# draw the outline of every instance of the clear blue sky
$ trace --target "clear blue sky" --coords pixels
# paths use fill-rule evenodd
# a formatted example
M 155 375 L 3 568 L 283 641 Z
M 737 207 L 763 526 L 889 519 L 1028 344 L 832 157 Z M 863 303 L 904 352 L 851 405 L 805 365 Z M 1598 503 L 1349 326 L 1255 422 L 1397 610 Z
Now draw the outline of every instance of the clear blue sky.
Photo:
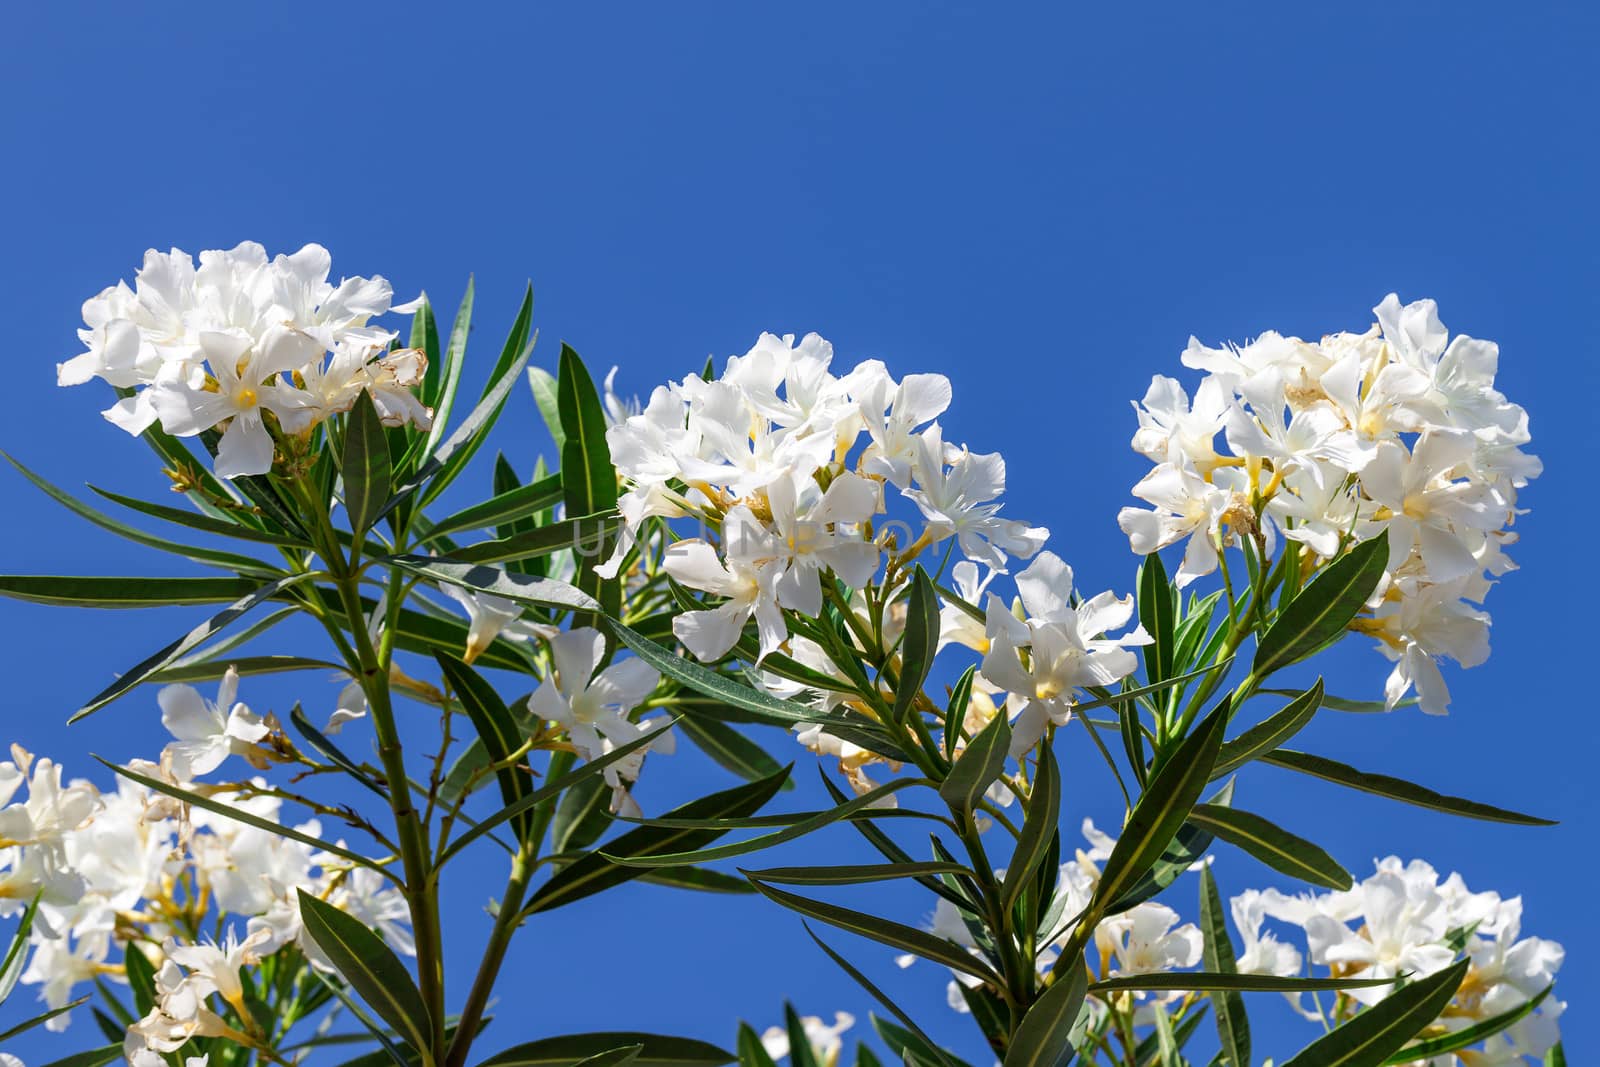
M 74 351 L 80 301 L 136 267 L 145 247 L 327 244 L 339 274 L 386 273 L 405 297 L 424 287 L 448 308 L 477 272 L 482 347 L 499 346 L 525 279 L 532 278 L 546 364 L 563 339 L 637 391 L 747 347 L 760 330 L 824 333 L 846 359 L 884 357 L 895 371 L 942 370 L 957 386 L 947 435 L 1009 457 L 1012 512 L 1048 526 L 1087 587 L 1131 589 L 1134 564 L 1113 517 L 1146 464 L 1126 448 L 1135 398 L 1155 372 L 1175 373 L 1183 342 L 1363 328 L 1384 293 L 1436 297 L 1449 327 L 1500 341 L 1502 389 L 1528 408 L 1546 476 L 1526 493 L 1519 571 L 1493 592 L 1494 654 L 1485 667 L 1449 676 L 1457 698 L 1450 718 L 1322 716 L 1305 747 L 1481 799 L 1562 817 L 1558 830 L 1499 828 L 1356 798 L 1265 767 L 1243 776 L 1239 803 L 1274 811 L 1358 872 L 1391 851 L 1462 871 L 1471 886 L 1526 896 L 1525 930 L 1565 942 L 1568 1046 L 1583 1063 L 1600 994 L 1592 667 L 1597 176 L 1593 71 L 1600 21 L 1580 5 L 1397 4 L 1026 7 L 972 13 L 950 4 L 688 5 L 251 5 L 168 4 L 119 9 L 19 4 L 0 43 L 0 201 L 5 205 L 8 402 L 0 443 L 59 482 L 161 492 L 149 454 L 99 419 L 100 392 L 54 388 L 54 363 Z M 560 1030 L 639 1027 L 732 1041 L 734 1019 L 774 1022 L 785 994 L 806 1013 L 867 1012 L 869 1002 L 812 947 L 795 919 L 763 903 L 633 886 L 528 926 L 485 1049 Z M 0 601 L 3 733 L 88 774 L 87 753 L 151 756 L 162 742 L 152 693 L 135 697 L 68 731 L 66 714 L 112 675 L 190 625 L 195 612 L 89 615 Z M 0 471 L 7 512 L 0 543 L 6 571 L 120 574 L 174 565 L 79 524 L 12 474 Z M 939 1034 L 982 1063 L 972 1029 L 942 1006 L 944 973 L 929 964 L 896 973 L 885 949 L 834 938 Z M 1270 995 L 1254 1003 L 1258 1049 L 1282 1055 L 1312 1034 Z M 1067 811 L 1115 822 L 1103 771 L 1072 756 Z M 655 805 L 722 773 L 683 754 L 652 766 Z M 499 441 L 526 468 L 542 439 L 531 399 L 519 393 Z M 306 675 L 299 686 L 245 683 L 257 706 L 326 705 L 335 687 Z M 1388 664 L 1363 647 L 1337 657 L 1346 695 L 1377 695 Z M 1285 882 L 1230 853 L 1217 869 L 1224 891 Z M 861 854 L 843 829 L 783 857 L 828 861 Z M 878 888 L 870 899 L 912 921 L 931 901 Z M 451 900 L 471 938 L 482 891 L 475 884 Z M 39 1063 L 69 1049 L 28 1040 L 19 1051 Z M 1194 915 L 1191 886 L 1173 904 Z

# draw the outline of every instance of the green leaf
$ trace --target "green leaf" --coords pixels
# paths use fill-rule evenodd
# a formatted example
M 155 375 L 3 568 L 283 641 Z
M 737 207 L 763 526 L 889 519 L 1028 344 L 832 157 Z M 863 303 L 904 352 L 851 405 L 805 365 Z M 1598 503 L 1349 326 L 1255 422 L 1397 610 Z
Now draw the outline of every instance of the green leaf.
M 1217 764 L 1212 773 L 1213 779 L 1225 776 L 1255 759 L 1275 750 L 1311 721 L 1324 699 L 1323 680 L 1319 677 L 1310 688 L 1298 694 L 1283 709 L 1242 733 L 1239 737 L 1222 745 Z
M 1152 866 L 1137 881 L 1105 910 L 1108 915 L 1120 914 L 1157 895 L 1202 858 L 1214 842 L 1211 834 L 1186 821 Z
M 764 1046 L 754 1030 L 748 1023 L 741 1022 L 739 1026 L 737 1046 L 737 1060 L 741 1067 L 777 1067 L 776 1063 L 766 1051 Z
M 1380 582 L 1389 560 L 1387 532 L 1355 546 L 1331 564 L 1296 596 L 1280 613 L 1259 642 L 1252 670 L 1259 679 L 1279 668 L 1306 658 L 1341 636 Z
M 1138 620 L 1153 640 L 1142 649 L 1146 672 L 1149 681 L 1158 682 L 1171 677 L 1174 667 L 1174 638 L 1177 608 L 1175 591 L 1170 583 L 1159 554 L 1151 553 L 1143 558 L 1138 574 L 1137 586 Z
M 68 719 L 69 723 L 77 721 L 104 706 L 138 685 L 148 676 L 167 666 L 187 652 L 209 639 L 258 604 L 275 597 L 288 588 L 310 577 L 309 572 L 287 576 L 257 588 L 250 593 L 122 674 L 116 681 L 92 698 Z
M 276 573 L 275 569 L 255 558 L 209 548 L 185 545 L 126 524 L 90 507 L 46 480 L 1 450 L 1 455 L 39 489 L 71 511 L 90 522 L 135 543 L 180 555 L 208 565 L 245 573 L 269 574 Z M 164 509 L 222 527 L 230 537 L 256 533 L 249 528 L 172 509 Z
M 1105 993 L 1126 990 L 1147 990 L 1224 991 L 1293 993 L 1343 990 L 1396 984 L 1400 978 L 1354 979 L 1283 977 L 1273 975 L 1216 973 L 1204 971 L 1169 971 L 1123 975 L 1091 983 L 1090 992 Z
M 913 878 L 943 874 L 954 874 L 975 878 L 975 874 L 963 864 L 947 862 L 909 862 L 901 863 L 800 867 L 785 867 L 740 871 L 747 877 L 770 883 L 804 885 L 836 885 L 861 884 L 909 877 Z
M 39 898 L 36 894 L 25 908 L 2 961 L 0 961 L 0 1003 L 10 996 L 26 964 L 28 943 L 38 906 Z
M 1122 833 L 1107 860 L 1091 908 L 1091 915 L 1104 914 L 1104 909 L 1124 895 L 1157 862 L 1182 827 L 1210 776 L 1210 770 L 1216 761 L 1230 709 L 1230 700 L 1225 699 L 1177 746 L 1172 755 L 1150 779 L 1149 784 L 1139 798 Z M 1091 929 L 1095 922 L 1080 924 L 1080 930 Z
M 333 965 L 376 1014 L 403 1036 L 416 1050 L 430 1049 L 434 1023 L 405 966 L 380 937 L 354 917 L 302 890 L 297 890 L 302 921 L 307 932 Z
M 613 511 L 618 501 L 617 477 L 605 436 L 606 426 L 605 411 L 593 382 L 579 355 L 564 343 L 559 359 L 558 408 L 565 439 L 561 449 L 561 473 L 567 515 L 591 515 Z M 609 616 L 619 615 L 621 606 L 621 581 L 601 579 L 593 570 L 609 554 L 603 541 L 592 553 L 576 552 L 577 586 L 594 597 Z M 580 616 L 574 620 L 578 625 L 594 621 Z
M 1244 993 L 1311 993 L 1345 989 L 1365 989 L 1374 985 L 1395 985 L 1399 977 L 1281 977 L 1276 974 L 1219 974 L 1212 971 L 1155 971 L 1149 974 L 1123 974 L 1090 984 L 1090 993 L 1114 993 L 1124 989 L 1145 989 L 1154 990 L 1177 989 L 1207 992 L 1214 990 L 1237 990 Z
M 1088 988 L 1086 966 L 1081 958 L 1072 963 L 1027 1010 L 1005 1054 L 1004 1067 L 1066 1067 L 1075 1057 L 1074 1032 L 1083 1009 Z
M 441 347 L 431 302 L 424 292 L 421 305 L 413 315 L 408 347 L 422 350 L 427 361 L 419 397 L 430 406 L 435 404 L 438 394 L 441 368 L 440 363 Z
M 172 523 L 215 535 L 285 547 L 306 549 L 311 547 L 308 541 L 293 535 L 259 528 L 206 513 L 192 512 L 120 494 L 89 484 L 87 488 L 103 498 L 140 513 Z M 238 510 L 220 512 L 236 519 L 248 513 Z
M 482 443 L 482 439 L 499 415 L 513 383 L 532 351 L 531 342 L 506 375 L 493 383 L 483 399 L 449 437 L 432 452 L 406 481 L 394 491 L 383 510 L 385 514 L 407 500 L 423 486 L 428 486 L 422 498 L 424 504 L 437 497 L 449 484 Z M 444 426 L 444 421 L 436 416 L 434 426 L 438 428 Z
M 1397 989 L 1382 1001 L 1312 1043 L 1287 1061 L 1282 1067 L 1377 1067 L 1438 1016 L 1451 1000 L 1470 968 L 1470 961 L 1465 959 L 1436 974 L 1415 980 Z
M 604 845 L 604 852 L 590 852 L 561 870 L 533 894 L 525 911 L 530 914 L 552 909 L 643 875 L 644 867 L 622 865 L 611 858 L 637 860 L 666 854 L 683 855 L 675 850 L 697 849 L 727 832 L 716 827 L 684 828 L 645 826 L 628 831 Z M 778 791 L 791 769 L 785 766 L 777 774 L 691 801 L 668 812 L 669 817 L 703 820 L 745 816 L 759 809 Z M 671 867 L 694 862 L 677 859 L 658 866 Z
M 831 722 L 836 716 L 789 701 L 774 697 L 732 680 L 689 659 L 679 656 L 612 618 L 603 618 L 601 624 L 650 666 L 666 676 L 701 694 L 711 697 L 752 714 L 756 721 L 789 727 L 800 723 Z
M 1041 866 L 1057 838 L 1060 808 L 1060 788 L 1059 773 L 1052 748 L 1044 745 L 1039 757 L 1030 795 L 1025 808 L 1022 828 L 1007 868 L 1001 892 L 1001 907 L 1008 912 L 1020 896 L 1023 889 Z
M 1003 772 L 1011 741 L 1011 729 L 1005 715 L 997 713 L 969 743 L 952 767 L 946 779 L 939 785 L 939 794 L 951 809 L 967 819 L 971 818 L 974 807 Z
M 628 856 L 606 852 L 614 861 L 632 866 L 651 867 L 715 861 L 762 850 L 805 835 L 866 810 L 883 797 L 902 789 L 931 784 L 927 779 L 905 778 L 891 781 L 832 809 L 818 812 L 773 817 L 789 823 L 783 829 L 743 841 L 686 852 Z M 928 817 L 924 813 L 901 811 L 868 812 L 872 817 Z M 712 828 L 703 823 L 682 827 L 670 827 L 671 818 L 648 821 L 657 827 L 681 829 Z M 721 830 L 735 828 L 731 823 L 716 827 Z
M 332 976 L 312 967 L 311 972 L 329 994 L 340 1002 L 380 1045 L 383 1052 L 396 1067 L 417 1067 L 417 1058 L 413 1049 L 396 1043 L 394 1035 L 378 1024 L 344 986 Z M 381 1057 L 364 1056 L 348 1062 L 342 1067 L 375 1067 L 383 1062 Z
M 1516 1007 L 1470 1026 L 1407 1046 L 1385 1061 L 1385 1067 L 1399 1067 L 1417 1061 L 1425 1061 L 1465 1049 L 1501 1032 L 1532 1013 L 1554 988 L 1550 984 L 1537 995 Z
M 953 761 L 957 743 L 961 737 L 961 729 L 970 704 L 972 689 L 976 671 L 976 665 L 969 665 L 951 688 L 943 725 L 943 749 L 946 760 Z
M 789 1055 L 790 1067 L 820 1067 L 812 1049 L 810 1040 L 801 1019 L 790 1003 L 786 1001 L 784 1006 L 785 1028 L 789 1045 Z
M 906 1067 L 944 1067 L 951 1064 L 965 1067 L 964 1063 L 928 1039 L 885 1020 L 871 1012 L 870 1020 L 879 1037 Z
M 309 721 L 297 701 L 290 711 L 290 720 L 311 748 L 342 770 L 353 779 L 384 798 L 388 796 L 388 790 L 367 771 L 360 767 Z
M 735 1060 L 734 1055 L 705 1042 L 687 1038 L 624 1031 L 566 1035 L 547 1038 L 520 1045 L 497 1054 L 482 1063 L 479 1067 L 570 1067 L 594 1057 L 637 1045 L 642 1049 L 632 1062 L 633 1067 L 720 1067 Z
M 91 1050 L 75 1053 L 48 1063 L 43 1067 L 101 1067 L 123 1057 L 123 1048 L 121 1044 L 113 1044 Z
M 1220 895 L 1209 866 L 1201 870 L 1200 911 L 1203 939 L 1203 965 L 1210 971 L 1222 974 L 1237 974 L 1236 959 Z M 1238 990 L 1219 990 L 1210 998 L 1216 1014 L 1216 1023 L 1221 1047 L 1230 1067 L 1251 1067 L 1251 1040 L 1248 1020 L 1242 996 Z
M 610 787 L 601 776 L 594 776 L 574 786 L 562 795 L 553 818 L 551 828 L 551 850 L 556 853 L 585 849 L 592 845 L 613 821 L 609 808 L 612 795 Z
M 509 710 L 490 684 L 464 662 L 440 651 L 434 655 L 445 680 L 472 722 L 491 764 L 497 765 L 496 775 L 504 804 L 512 805 L 532 793 L 532 774 L 521 759 L 512 764 L 512 756 L 523 747 L 524 735 Z M 530 814 L 519 814 L 511 822 L 519 840 L 526 841 L 532 825 Z
M 940 637 L 940 606 L 937 590 L 921 564 L 915 568 L 907 604 L 907 612 L 901 645 L 901 660 L 892 709 L 894 722 L 903 723 L 912 712 L 916 699 L 932 668 Z
M 399 879 L 382 865 L 353 851 L 251 813 L 242 806 L 216 797 L 193 792 L 118 765 L 96 755 L 95 759 L 118 775 L 154 791 L 238 822 L 286 839 L 293 840 L 344 859 L 352 863 L 378 872 L 398 885 Z
M 643 1051 L 643 1044 L 634 1044 L 594 1055 L 579 1061 L 577 1067 L 625 1067 L 635 1061 Z
M 387 501 L 391 492 L 392 463 L 387 436 L 369 390 L 362 390 L 346 419 L 344 444 L 341 460 L 344 499 L 353 538 L 358 546 Z
M 470 276 L 451 330 L 448 346 L 445 351 L 443 365 L 439 370 L 439 389 L 433 404 L 433 422 L 419 458 L 424 461 L 431 456 L 442 439 L 452 413 L 464 364 L 465 351 L 470 331 L 475 293 L 475 279 Z
M 1280 749 L 1260 757 L 1261 761 L 1376 795 L 1454 815 L 1489 821 L 1531 826 L 1554 826 L 1557 822 L 1443 794 L 1388 775 L 1364 772 L 1330 759 L 1302 752 Z
M 0 1033 L 0 1042 L 6 1041 L 46 1023 L 50 1020 L 86 1003 L 91 998 L 83 996 L 60 1007 L 49 1009 L 18 1024 Z
M 965 948 L 920 929 L 890 920 L 804 897 L 764 885 L 761 881 L 752 877 L 752 882 L 761 893 L 773 901 L 798 913 L 974 976 L 999 988 L 1003 987 L 1003 981 L 988 964 L 971 955 Z
M 1339 890 L 1349 889 L 1354 884 L 1351 875 L 1320 847 L 1277 826 L 1265 818 L 1246 811 L 1201 803 L 1195 806 L 1188 819 L 1222 840 L 1234 845 L 1275 870 L 1318 886 Z
M 536 513 L 562 500 L 561 477 L 558 473 L 495 495 L 486 501 L 465 508 L 432 525 L 423 541 L 430 541 L 445 535 L 471 529 L 488 529 L 506 521 Z
M 782 765 L 756 743 L 722 722 L 688 713 L 680 722 L 681 729 L 693 743 L 720 765 L 747 780 L 756 780 L 770 776 Z M 793 782 L 786 780 L 783 789 L 793 789 Z
M 0 596 L 44 605 L 95 608 L 145 608 L 228 602 L 247 595 L 261 587 L 260 581 L 242 578 L 206 577 L 151 577 L 0 575 Z
M 298 671 L 343 671 L 345 667 L 330 661 L 286 655 L 262 655 L 221 659 L 207 659 L 175 664 L 149 675 L 144 681 L 151 684 L 190 683 L 214 680 L 222 677 L 231 668 L 241 676 L 255 676 Z
M 651 884 L 696 891 L 741 895 L 749 895 L 755 892 L 748 882 L 735 876 L 711 869 L 691 866 L 653 868 L 639 874 L 639 880 Z
M 539 367 L 529 367 L 527 371 L 528 380 L 537 406 L 551 436 L 558 453 L 564 448 L 565 436 L 561 420 L 558 395 L 558 383 L 556 377 Z
M 461 563 L 486 564 L 535 558 L 570 549 L 578 557 L 599 552 L 621 526 L 620 518 L 610 513 L 562 520 L 506 537 L 454 549 L 445 555 L 449 561 Z

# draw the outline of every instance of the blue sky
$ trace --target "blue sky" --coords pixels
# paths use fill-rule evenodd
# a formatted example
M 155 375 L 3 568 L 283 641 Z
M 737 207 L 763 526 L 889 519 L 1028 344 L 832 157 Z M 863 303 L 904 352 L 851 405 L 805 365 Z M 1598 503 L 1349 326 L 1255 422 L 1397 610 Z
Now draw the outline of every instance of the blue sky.
M 74 351 L 80 301 L 135 269 L 145 247 L 223 248 L 248 237 L 283 252 L 315 239 L 333 249 L 336 274 L 380 274 L 453 308 L 469 272 L 477 272 L 480 348 L 497 347 L 530 277 L 546 366 L 563 339 L 636 392 L 749 346 L 759 331 L 824 333 L 846 361 L 879 356 L 896 372 L 942 371 L 956 383 L 947 435 L 1008 456 L 1011 512 L 1048 526 L 1085 587 L 1131 589 L 1134 564 L 1113 517 L 1146 464 L 1126 448 L 1131 409 L 1153 373 L 1175 373 L 1185 339 L 1242 340 L 1270 328 L 1307 335 L 1365 327 L 1383 294 L 1437 298 L 1447 326 L 1501 343 L 1501 388 L 1528 409 L 1546 475 L 1525 494 L 1520 565 L 1491 595 L 1495 651 L 1486 666 L 1449 675 L 1457 697 L 1450 717 L 1322 715 L 1305 740 L 1313 751 L 1564 821 L 1545 832 L 1471 823 L 1342 794 L 1268 768 L 1245 774 L 1238 792 L 1361 872 L 1376 855 L 1424 856 L 1478 888 L 1525 896 L 1525 929 L 1567 944 L 1560 988 L 1575 1063 L 1593 1043 L 1583 1007 L 1600 1000 L 1600 924 L 1592 921 L 1595 836 L 1592 606 L 1597 180 L 1592 74 L 1600 17 L 1575 5 L 1402 4 L 1011 7 L 977 12 L 946 4 L 474 6 L 281 5 L 271 10 L 177 3 L 91 15 L 56 4 L 14 9 L 0 51 L 0 200 L 6 205 L 9 393 L 0 444 L 60 483 L 161 493 L 148 453 L 99 419 L 100 393 L 54 388 L 53 364 Z M 486 1048 L 565 1029 L 650 1028 L 731 1041 L 735 1019 L 775 1022 L 786 994 L 806 1013 L 867 1012 L 870 1003 L 811 946 L 795 919 L 763 903 L 632 886 L 528 926 Z M 119 670 L 191 625 L 192 611 L 97 616 L 0 601 L 6 735 L 87 774 L 87 754 L 151 755 L 162 741 L 153 699 L 136 696 L 69 730 L 66 714 Z M 127 573 L 174 566 L 81 525 L 11 474 L 2 474 L 9 521 L 0 526 L 5 570 L 35 573 Z M 885 950 L 834 938 L 935 1032 L 981 1063 L 973 1030 L 943 1007 L 944 974 L 929 964 L 896 973 Z M 1069 756 L 1067 815 L 1115 823 L 1104 774 L 1078 752 Z M 1313 1035 L 1272 996 L 1254 1003 L 1257 1048 L 1283 1055 Z M 543 441 L 531 399 L 520 393 L 503 422 L 499 445 L 525 469 Z M 1344 696 L 1377 695 L 1388 664 L 1353 644 L 1332 658 Z M 657 803 L 724 778 L 687 753 L 655 767 Z M 331 701 L 333 684 L 311 676 L 245 693 L 266 707 Z M 782 860 L 840 861 L 861 851 L 846 830 L 792 847 Z M 1217 869 L 1224 892 L 1285 881 L 1230 853 Z M 914 893 L 874 889 L 870 901 L 911 921 L 932 904 Z M 467 939 L 483 924 L 474 885 L 450 900 Z M 30 1038 L 17 1051 L 40 1063 L 71 1048 Z M 1192 886 L 1172 902 L 1192 917 Z

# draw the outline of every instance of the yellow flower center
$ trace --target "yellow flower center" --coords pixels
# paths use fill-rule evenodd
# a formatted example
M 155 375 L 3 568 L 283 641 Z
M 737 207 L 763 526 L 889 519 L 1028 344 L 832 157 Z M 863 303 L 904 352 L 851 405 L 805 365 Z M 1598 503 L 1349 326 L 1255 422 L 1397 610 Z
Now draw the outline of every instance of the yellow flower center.
M 235 398 L 236 404 L 241 408 L 253 408 L 258 404 L 259 398 L 256 389 L 246 385 L 236 393 Z

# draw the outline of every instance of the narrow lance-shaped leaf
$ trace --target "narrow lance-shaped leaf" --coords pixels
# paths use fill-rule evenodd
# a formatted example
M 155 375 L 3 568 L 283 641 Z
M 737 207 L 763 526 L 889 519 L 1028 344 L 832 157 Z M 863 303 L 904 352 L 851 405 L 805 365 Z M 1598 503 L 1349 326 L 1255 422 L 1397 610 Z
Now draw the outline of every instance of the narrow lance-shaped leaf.
M 1213 779 L 1221 777 L 1276 749 L 1311 721 L 1324 699 L 1323 682 L 1320 676 L 1310 688 L 1298 694 L 1281 710 L 1222 745 L 1217 764 L 1212 773 Z
M 1095 919 L 1139 880 L 1159 858 L 1181 828 L 1207 782 L 1219 750 L 1232 702 L 1225 699 L 1177 746 L 1169 760 L 1151 778 L 1105 864 L 1090 913 Z M 1094 922 L 1083 923 L 1074 943 L 1079 944 Z
M 425 441 L 420 458 L 424 461 L 433 454 L 446 431 L 458 391 L 471 324 L 475 292 L 475 279 L 469 275 L 468 283 L 452 327 L 442 366 L 436 366 L 430 354 L 429 378 L 437 375 L 438 389 L 430 397 L 434 410 L 432 426 Z
M 1531 826 L 1556 826 L 1554 821 L 1444 794 L 1391 776 L 1365 772 L 1327 758 L 1297 751 L 1280 749 L 1259 757 L 1262 762 L 1300 772 L 1361 791 L 1450 814 L 1489 821 Z
M 160 607 L 220 603 L 236 600 L 260 588 L 260 581 L 226 577 L 182 577 L 3 575 L 0 579 L 0 596 L 44 605 L 109 609 Z
M 126 671 L 116 681 L 92 698 L 68 720 L 74 722 L 99 709 L 138 685 L 148 676 L 173 662 L 187 652 L 203 643 L 260 603 L 276 596 L 291 586 L 309 578 L 311 574 L 295 574 L 258 587 L 251 593 L 210 618 L 183 636 Z
M 764 835 L 724 845 L 677 853 L 633 855 L 611 852 L 608 845 L 604 853 L 613 861 L 631 866 L 653 867 L 706 862 L 747 854 L 795 839 L 857 814 L 881 818 L 899 817 L 933 818 L 925 813 L 900 809 L 890 809 L 879 812 L 867 812 L 872 804 L 897 791 L 931 784 L 927 778 L 901 778 L 893 780 L 832 809 L 795 816 L 786 815 L 772 817 L 789 823 L 783 829 Z M 653 825 L 670 825 L 672 819 L 649 820 Z
M 1097 993 L 1127 990 L 1145 990 L 1158 991 L 1175 989 L 1201 991 L 1234 990 L 1246 992 L 1266 992 L 1289 993 L 1344 990 L 1397 984 L 1399 978 L 1346 979 L 1328 978 L 1285 977 L 1274 975 L 1205 972 L 1201 971 L 1170 971 L 1122 975 L 1090 983 L 1090 990 Z
M 530 386 L 538 409 L 552 438 L 558 453 L 563 449 L 566 436 L 562 426 L 559 407 L 557 378 L 541 367 L 528 367 L 527 374 Z
M 773 884 L 819 885 L 836 885 L 859 884 L 903 878 L 917 878 L 931 875 L 952 874 L 975 878 L 975 874 L 967 867 L 959 863 L 938 861 L 914 862 L 904 863 L 770 868 L 755 870 L 740 870 L 746 877 Z
M 606 857 L 637 859 L 699 847 L 727 832 L 714 827 L 693 829 L 645 826 L 631 830 L 608 842 L 601 852 L 590 852 L 561 870 L 533 894 L 526 909 L 529 914 L 546 911 L 640 876 L 646 868 L 621 865 Z M 778 791 L 791 769 L 787 766 L 768 778 L 721 791 L 680 806 L 667 813 L 671 817 L 706 820 L 743 816 L 758 810 Z M 680 866 L 681 862 L 660 864 L 660 866 Z
M 1144 557 L 1138 572 L 1137 601 L 1139 622 L 1153 640 L 1142 651 L 1149 681 L 1158 682 L 1172 676 L 1174 664 L 1174 635 L 1176 620 L 1175 594 L 1158 553 L 1151 553 Z
M 1279 614 L 1259 643 L 1252 669 L 1257 678 L 1264 678 L 1276 669 L 1302 660 L 1341 636 L 1376 588 L 1388 564 L 1389 549 L 1386 532 L 1356 546 L 1331 564 L 1296 596 Z
M 1237 974 L 1236 959 L 1221 900 L 1211 869 L 1208 865 L 1201 870 L 1200 911 L 1203 940 L 1203 963 L 1207 970 L 1223 974 Z M 1251 1038 L 1243 997 L 1238 990 L 1218 991 L 1211 997 L 1221 1048 L 1229 1067 L 1251 1067 Z
M 1518 1006 L 1467 1027 L 1407 1046 L 1385 1061 L 1385 1067 L 1397 1067 L 1446 1055 L 1465 1049 L 1507 1029 L 1536 1010 L 1554 989 L 1553 984 Z
M 435 523 L 429 530 L 424 540 L 431 541 L 439 537 L 465 530 L 491 528 L 504 521 L 537 512 L 562 500 L 561 476 L 554 474 L 496 495 L 485 501 L 465 508 Z
M 738 1029 L 737 1052 L 737 1060 L 741 1067 L 777 1067 L 776 1063 L 768 1053 L 753 1028 L 747 1023 L 741 1022 Z
M 1060 788 L 1059 773 L 1052 748 L 1044 745 L 1039 757 L 1024 815 L 1023 825 L 1006 872 L 1001 894 L 1002 908 L 1009 910 L 1044 860 L 1058 832 L 1060 805 Z
M 357 547 L 390 496 L 392 463 L 387 436 L 369 390 L 362 390 L 347 416 L 341 466 L 345 504 L 353 538 Z
M 1279 872 L 1325 888 L 1343 890 L 1351 888 L 1353 881 L 1351 875 L 1320 847 L 1277 826 L 1265 818 L 1243 810 L 1198 803 L 1189 816 L 1190 821 L 1222 840 L 1238 847 Z
M 907 615 L 901 643 L 901 662 L 893 705 L 893 720 L 903 723 L 912 712 L 916 699 L 933 665 L 940 635 L 940 606 L 936 589 L 923 567 L 919 564 L 915 569 L 907 604 Z
M 693 661 L 677 655 L 614 619 L 604 618 L 601 624 L 650 666 L 692 690 L 753 714 L 757 720 L 787 727 L 800 723 L 829 722 L 832 716 L 800 704 L 774 697 L 732 680 Z
M 1088 989 L 1086 965 L 1082 959 L 1077 959 L 1061 973 L 1028 1010 L 1012 1039 L 1003 1061 L 1004 1067 L 1066 1067 L 1075 1056 L 1073 1033 L 1083 1008 Z
M 995 715 L 969 744 L 956 761 L 939 789 L 940 795 L 954 812 L 965 818 L 970 818 L 975 806 L 1003 771 L 1011 740 L 1011 729 L 1005 715 Z
M 593 382 L 578 353 L 563 344 L 559 362 L 558 407 L 564 435 L 561 472 L 566 509 L 569 515 L 592 515 L 614 510 L 618 499 L 617 480 L 605 434 L 606 428 L 605 411 Z M 604 542 L 589 549 L 575 550 L 578 586 L 597 600 L 608 615 L 615 616 L 621 612 L 621 581 L 600 579 L 594 567 L 603 560 L 606 549 Z M 579 618 L 574 622 L 593 622 Z
M 1284 1067 L 1377 1067 L 1436 1018 L 1451 1000 L 1467 973 L 1471 960 L 1463 960 L 1433 975 L 1414 980 L 1390 994 L 1383 1000 L 1317 1040 L 1285 1062 Z
M 485 564 L 458 563 L 419 555 L 404 555 L 387 558 L 385 562 L 422 577 L 476 591 L 489 593 L 530 606 L 560 610 L 592 610 L 597 603 L 586 594 L 569 584 L 552 579 L 516 574 Z
M 301 920 L 311 938 L 350 985 L 382 1019 L 402 1035 L 415 1049 L 430 1049 L 434 1023 L 408 971 L 383 940 L 359 920 L 311 894 L 298 890 Z
M 1004 983 L 991 967 L 969 953 L 965 948 L 921 929 L 890 920 L 779 890 L 752 879 L 758 890 L 774 902 L 803 915 L 974 976 L 999 988 Z
M 509 806 L 523 799 L 533 791 L 531 773 L 519 759 L 512 765 L 512 756 L 523 747 L 523 735 L 509 710 L 490 684 L 464 662 L 444 653 L 436 653 L 435 657 L 446 681 L 468 715 L 491 763 L 497 766 L 496 774 L 504 803 Z M 529 815 L 524 814 L 512 819 L 512 825 L 519 839 L 526 840 L 531 824 Z

